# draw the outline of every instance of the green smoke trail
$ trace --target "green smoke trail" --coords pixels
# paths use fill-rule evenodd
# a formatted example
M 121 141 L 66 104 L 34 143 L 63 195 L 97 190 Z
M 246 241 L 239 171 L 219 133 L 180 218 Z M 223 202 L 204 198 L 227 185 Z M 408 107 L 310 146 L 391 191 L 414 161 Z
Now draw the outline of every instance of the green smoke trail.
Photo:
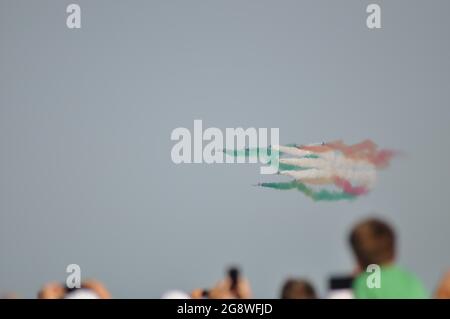
M 267 155 L 271 157 L 276 156 L 280 157 L 281 156 L 286 154 L 283 152 L 272 150 L 273 149 L 269 146 L 268 148 L 248 148 L 236 150 L 232 150 L 224 149 L 223 151 L 226 155 L 236 157 L 248 157 L 267 156 Z M 319 156 L 315 154 L 309 154 L 302 157 L 306 158 L 319 158 Z
M 249 148 L 237 150 L 230 150 L 224 149 L 223 151 L 226 155 L 231 156 L 236 158 L 239 157 L 251 158 L 258 157 L 261 159 L 265 159 L 268 165 L 274 166 L 278 161 L 280 154 L 280 152 L 271 149 L 270 145 L 268 148 Z M 291 170 L 295 168 L 295 166 L 289 165 L 288 168 L 292 166 Z
M 309 154 L 302 157 L 305 158 L 312 158 L 313 159 L 321 157 L 315 154 Z
M 317 191 L 310 187 L 299 181 L 294 180 L 289 182 L 272 182 L 259 184 L 259 186 L 264 187 L 281 190 L 288 190 L 295 189 L 301 192 L 315 201 L 326 201 L 349 200 L 356 198 L 356 196 L 345 192 L 335 191 L 331 191 L 324 189 Z M 237 150 L 230 150 L 224 149 L 223 152 L 227 155 L 235 157 L 258 157 L 268 159 L 268 164 L 275 167 L 278 167 L 279 171 L 305 170 L 309 168 L 279 162 L 279 157 L 285 153 L 276 151 L 269 148 L 249 148 Z M 313 154 L 309 154 L 302 157 L 306 158 L 319 158 L 320 156 Z
M 227 155 L 235 157 L 247 157 L 268 156 L 280 156 L 281 152 L 274 150 L 269 146 L 268 148 L 248 148 L 236 150 L 232 150 L 224 149 L 223 152 Z
M 262 183 L 258 186 L 264 187 L 281 190 L 285 190 L 296 189 L 300 191 L 307 196 L 311 198 L 315 201 L 330 201 L 345 200 L 343 199 L 350 200 L 357 197 L 354 195 L 343 192 L 332 191 L 324 190 L 315 191 L 311 188 L 300 182 L 295 180 L 290 182 L 268 183 Z
M 259 157 L 268 159 L 267 164 L 274 167 L 278 167 L 280 171 L 296 170 L 300 170 L 307 169 L 301 167 L 289 164 L 279 163 L 279 157 L 282 152 L 275 151 L 270 148 L 245 148 L 247 149 L 235 150 L 225 150 L 223 151 L 226 155 L 236 157 L 247 157 L 245 158 L 254 157 Z
M 294 165 L 282 163 L 279 162 L 279 157 L 285 153 L 277 151 L 271 149 L 271 147 L 267 148 L 249 148 L 237 150 L 230 150 L 224 149 L 223 151 L 226 155 L 234 157 L 247 157 L 245 158 L 254 157 L 258 157 L 258 156 L 267 158 L 267 155 L 269 155 L 269 159 L 267 163 L 269 165 L 276 167 L 281 171 L 300 170 L 304 170 L 309 168 L 305 167 L 301 167 Z M 313 154 L 303 156 L 306 158 L 317 158 L 320 156 Z
M 260 151 L 259 148 L 245 148 L 247 149 L 234 150 L 230 150 L 224 149 L 223 152 L 227 155 L 235 157 L 257 157 Z M 261 150 L 261 152 L 264 152 L 264 150 Z

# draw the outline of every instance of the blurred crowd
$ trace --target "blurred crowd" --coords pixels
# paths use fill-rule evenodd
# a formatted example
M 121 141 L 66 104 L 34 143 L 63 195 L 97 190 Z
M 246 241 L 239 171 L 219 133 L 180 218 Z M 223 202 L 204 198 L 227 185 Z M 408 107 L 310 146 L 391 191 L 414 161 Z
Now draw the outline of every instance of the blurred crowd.
M 305 278 L 289 278 L 280 286 L 279 298 L 284 299 L 350 298 L 365 299 L 378 299 L 405 298 L 418 299 L 429 298 L 450 299 L 450 271 L 445 274 L 432 293 L 425 290 L 420 279 L 405 267 L 399 265 L 396 260 L 397 252 L 397 235 L 392 226 L 380 219 L 372 218 L 361 221 L 355 225 L 348 236 L 349 246 L 355 258 L 356 263 L 354 271 L 347 276 L 331 277 L 329 283 L 329 289 L 326 295 L 320 297 L 312 282 Z M 231 267 L 226 270 L 224 278 L 208 288 L 198 288 L 188 292 L 177 290 L 167 291 L 161 295 L 161 299 L 249 299 L 253 297 L 250 283 L 238 267 Z M 40 299 L 108 299 L 112 297 L 108 290 L 99 280 L 87 280 L 82 283 L 80 288 L 68 289 L 63 283 L 53 282 L 43 285 L 36 297 Z M 7 294 L 2 298 L 19 298 L 14 294 Z

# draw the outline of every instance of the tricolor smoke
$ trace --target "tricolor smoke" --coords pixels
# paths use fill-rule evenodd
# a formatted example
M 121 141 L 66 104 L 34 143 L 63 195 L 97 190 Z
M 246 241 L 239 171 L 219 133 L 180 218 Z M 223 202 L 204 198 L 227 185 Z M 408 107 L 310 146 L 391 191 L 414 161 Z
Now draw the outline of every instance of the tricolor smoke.
M 274 145 L 265 150 L 261 148 L 238 150 L 225 150 L 226 155 L 237 157 L 264 157 L 269 164 L 278 167 L 278 174 L 294 178 L 289 182 L 260 183 L 259 186 L 281 190 L 296 189 L 316 201 L 329 200 L 353 199 L 367 193 L 372 189 L 376 182 L 377 170 L 387 167 L 395 151 L 380 149 L 370 139 L 354 145 L 347 145 L 340 141 L 311 145 Z

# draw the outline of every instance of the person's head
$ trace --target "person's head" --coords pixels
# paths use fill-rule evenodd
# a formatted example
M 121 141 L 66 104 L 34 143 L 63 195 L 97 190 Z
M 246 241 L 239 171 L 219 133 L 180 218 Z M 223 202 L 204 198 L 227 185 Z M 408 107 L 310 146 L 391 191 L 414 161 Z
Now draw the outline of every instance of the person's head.
M 52 282 L 45 284 L 38 293 L 38 299 L 62 299 L 64 296 L 66 292 L 65 288 L 61 283 L 57 282 Z
M 443 277 L 439 284 L 437 289 L 435 293 L 435 297 L 438 299 L 450 299 L 450 269 Z
M 193 299 L 208 299 L 209 297 L 209 289 L 197 288 L 193 290 L 192 290 L 190 294 L 190 297 Z
M 284 284 L 282 288 L 281 295 L 281 299 L 316 299 L 317 297 L 314 287 L 307 281 L 302 279 L 288 279 Z
M 166 292 L 161 296 L 161 299 L 191 299 L 191 296 L 188 294 L 180 290 L 170 290 Z
M 83 282 L 81 287 L 85 289 L 90 290 L 93 294 L 97 295 L 99 299 L 110 299 L 112 298 L 110 293 L 104 285 L 104 284 L 97 280 L 91 279 L 87 280 Z
M 392 263 L 395 258 L 395 233 L 392 227 L 385 222 L 374 218 L 370 218 L 358 223 L 351 232 L 349 238 L 351 247 L 360 267 L 364 269 L 371 264 L 384 265 Z

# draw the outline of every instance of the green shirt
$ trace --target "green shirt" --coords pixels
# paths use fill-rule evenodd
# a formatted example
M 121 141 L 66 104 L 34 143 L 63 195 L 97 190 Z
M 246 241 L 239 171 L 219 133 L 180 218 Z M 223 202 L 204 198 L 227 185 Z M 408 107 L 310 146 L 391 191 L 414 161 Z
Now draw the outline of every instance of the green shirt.
M 373 282 L 371 279 L 375 277 L 375 272 L 363 272 L 354 280 L 353 287 L 355 298 L 364 299 L 417 299 L 428 298 L 428 295 L 418 278 L 413 274 L 396 265 L 391 265 L 387 266 L 381 266 L 380 277 L 380 284 L 379 288 L 376 287 L 370 288 L 366 281 L 369 276 L 369 282 Z

